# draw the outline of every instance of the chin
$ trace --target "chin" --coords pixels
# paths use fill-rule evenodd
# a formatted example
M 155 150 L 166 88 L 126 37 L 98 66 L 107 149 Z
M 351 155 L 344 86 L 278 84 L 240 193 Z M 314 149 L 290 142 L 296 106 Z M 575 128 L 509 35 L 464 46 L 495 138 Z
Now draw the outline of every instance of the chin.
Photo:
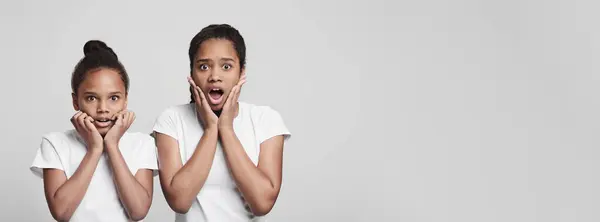
M 217 105 L 213 105 L 211 106 L 211 110 L 215 111 L 219 111 L 223 109 L 224 104 L 221 104 Z
M 99 134 L 104 138 L 105 136 L 108 132 L 108 130 L 102 130 L 98 132 L 100 133 Z

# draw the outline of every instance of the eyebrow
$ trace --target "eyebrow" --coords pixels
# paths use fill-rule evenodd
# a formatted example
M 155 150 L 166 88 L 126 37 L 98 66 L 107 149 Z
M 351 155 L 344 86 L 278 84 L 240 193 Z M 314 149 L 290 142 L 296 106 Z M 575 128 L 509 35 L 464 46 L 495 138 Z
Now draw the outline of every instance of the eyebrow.
M 110 92 L 109 95 L 112 95 L 123 94 L 122 92 L 118 91 L 113 91 L 115 92 Z M 85 92 L 82 94 L 87 95 L 97 95 L 97 93 L 93 92 L 91 92 L 87 91 L 89 92 Z
M 196 62 L 196 63 L 203 62 L 207 62 L 211 61 L 211 59 L 205 58 L 199 58 L 201 59 L 197 59 Z M 232 62 L 236 61 L 232 58 L 226 57 L 222 58 L 221 57 L 220 61 L 228 61 Z

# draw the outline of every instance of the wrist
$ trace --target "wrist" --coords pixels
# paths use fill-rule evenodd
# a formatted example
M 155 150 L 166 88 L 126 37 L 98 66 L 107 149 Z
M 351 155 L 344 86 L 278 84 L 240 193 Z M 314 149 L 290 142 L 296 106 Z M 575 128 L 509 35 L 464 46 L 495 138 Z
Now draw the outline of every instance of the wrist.
M 216 123 L 213 123 L 209 124 L 205 124 L 205 125 L 204 129 L 208 131 L 209 130 L 219 129 L 218 128 L 218 124 Z
M 219 131 L 226 130 L 232 130 L 233 128 L 233 123 L 229 123 L 219 122 L 218 126 L 217 126 L 219 130 Z
M 102 155 L 103 149 L 104 148 L 100 145 L 96 146 L 89 147 L 89 148 L 87 152 L 87 153 L 92 155 L 94 156 L 98 156 Z
M 117 142 L 110 140 L 106 140 L 105 139 L 104 144 L 105 149 L 116 149 L 118 145 L 118 142 Z
M 219 128 L 218 129 L 218 125 L 215 124 L 214 126 L 210 126 L 204 129 L 205 133 L 212 134 L 218 134 Z
M 228 135 L 232 133 L 235 134 L 233 127 L 234 126 L 223 125 L 225 126 L 220 126 L 218 129 L 219 135 Z

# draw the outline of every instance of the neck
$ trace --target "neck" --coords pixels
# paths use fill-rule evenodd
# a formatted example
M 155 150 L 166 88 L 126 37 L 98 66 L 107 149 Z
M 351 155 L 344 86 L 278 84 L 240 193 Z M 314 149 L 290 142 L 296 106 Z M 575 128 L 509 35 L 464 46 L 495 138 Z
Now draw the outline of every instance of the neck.
M 235 104 L 234 109 L 235 110 L 234 113 L 234 117 L 237 117 L 239 110 L 239 102 Z M 220 116 L 222 112 L 222 109 L 218 110 L 213 110 L 213 111 L 217 117 L 221 117 Z

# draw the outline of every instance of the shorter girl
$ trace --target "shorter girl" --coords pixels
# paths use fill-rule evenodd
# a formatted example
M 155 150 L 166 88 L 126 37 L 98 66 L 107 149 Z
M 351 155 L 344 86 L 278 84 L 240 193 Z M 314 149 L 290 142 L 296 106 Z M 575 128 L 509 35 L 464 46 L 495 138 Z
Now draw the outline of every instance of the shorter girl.
M 129 81 L 128 75 L 113 50 L 100 41 L 92 40 L 86 43 L 83 49 L 85 56 L 75 67 L 71 82 L 73 107 L 77 111 L 71 119 L 74 129 L 66 131 L 50 133 L 43 136 L 40 147 L 30 169 L 36 175 L 43 178 L 45 195 L 50 212 L 54 219 L 60 221 L 108 221 L 113 222 L 142 220 L 147 214 L 152 203 L 153 191 L 153 178 L 156 174 L 157 167 L 156 152 L 153 138 L 146 134 L 126 132 L 136 117 L 133 113 L 126 110 Z

